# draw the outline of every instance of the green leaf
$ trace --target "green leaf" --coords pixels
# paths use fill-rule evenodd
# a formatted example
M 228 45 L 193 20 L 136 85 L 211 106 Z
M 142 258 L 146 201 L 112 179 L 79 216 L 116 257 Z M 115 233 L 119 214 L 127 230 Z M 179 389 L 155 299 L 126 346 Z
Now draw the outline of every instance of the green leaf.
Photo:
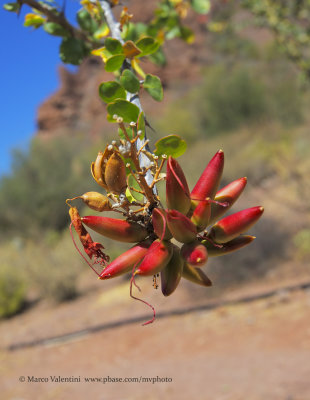
M 158 49 L 159 47 L 159 43 L 153 38 L 148 36 L 142 38 L 136 42 L 137 47 L 143 52 L 137 57 L 140 57 L 148 55 L 155 53 Z
M 107 109 L 108 112 L 111 116 L 116 115 L 122 117 L 125 123 L 129 123 L 133 121 L 136 122 L 138 118 L 140 110 L 137 106 L 133 104 L 128 101 L 121 99 L 119 99 L 112 103 L 108 104 Z
M 132 139 L 133 137 L 133 133 L 132 128 L 128 127 L 126 127 L 126 131 L 129 138 Z M 126 138 L 122 129 L 120 128 L 119 127 L 118 132 L 120 139 L 126 140 Z M 130 162 L 130 159 L 126 159 L 125 162 L 126 160 L 125 165 L 128 162 Z M 114 121 L 115 123 L 115 120 Z
M 156 142 L 155 146 L 156 148 L 154 153 L 159 157 L 164 154 L 176 158 L 180 156 L 186 151 L 187 147 L 185 140 L 181 139 L 182 138 L 177 135 L 169 135 L 165 137 Z
M 106 82 L 103 82 L 99 87 L 99 95 L 104 102 L 108 103 L 112 102 L 117 99 L 126 99 L 126 92 L 122 86 L 117 82 L 115 81 L 110 81 Z
M 79 26 L 80 24 L 81 29 L 92 34 L 98 29 L 98 25 L 96 21 L 95 21 L 87 10 L 83 8 L 77 13 L 77 19 Z
M 69 35 L 69 33 L 60 25 L 56 23 L 52 22 L 48 22 L 43 25 L 44 30 L 49 34 L 54 36 L 58 36 L 65 37 Z
M 108 72 L 112 72 L 116 71 L 120 69 L 125 59 L 125 56 L 121 54 L 116 54 L 118 55 L 114 55 L 107 60 L 105 66 L 105 70 Z
M 130 202 L 136 200 L 140 202 L 143 202 L 144 197 L 143 194 L 138 193 L 133 190 L 131 190 L 128 188 L 127 187 L 128 193 L 126 190 L 126 196 Z M 132 175 L 129 175 L 128 178 L 128 182 L 129 186 L 134 188 L 138 190 L 141 190 L 141 188 L 135 179 Z
M 192 7 L 197 13 L 202 14 L 208 14 L 210 10 L 211 7 L 210 0 L 192 0 Z
M 68 38 L 64 38 L 61 43 L 60 48 L 60 56 L 61 60 L 65 63 L 69 63 L 75 65 L 79 65 L 83 60 L 89 53 L 89 51 L 85 46 L 84 42 L 81 40 L 74 38 L 70 37 Z
M 109 37 L 105 39 L 104 44 L 106 48 L 112 55 L 116 55 L 123 54 L 123 48 L 121 43 L 116 39 Z
M 147 74 L 145 80 L 143 84 L 143 86 L 148 93 L 150 94 L 153 99 L 157 101 L 161 101 L 163 98 L 163 90 L 162 85 L 160 79 L 156 76 L 149 74 Z
M 181 32 L 180 27 L 178 24 L 177 26 L 173 26 L 172 28 L 167 31 L 166 35 L 166 39 L 169 40 L 170 40 L 176 37 L 180 37 L 181 36 Z
M 160 47 L 157 52 L 149 56 L 149 59 L 154 63 L 157 65 L 162 67 L 166 65 L 167 62 L 166 57 L 161 47 Z
M 139 22 L 135 23 L 129 22 L 130 23 L 124 25 L 123 27 L 122 36 L 124 40 L 130 40 L 134 41 L 138 40 L 141 35 L 145 34 L 145 33 L 147 29 L 147 25 L 143 23 Z
M 41 15 L 34 13 L 30 13 L 25 15 L 24 26 L 27 27 L 32 27 L 35 29 L 40 28 L 38 27 L 42 26 L 45 21 L 45 17 L 44 19 Z
M 136 93 L 138 92 L 140 88 L 140 84 L 139 80 L 136 76 L 131 70 L 127 69 L 125 69 L 122 74 L 120 78 L 120 82 L 124 89 L 131 93 Z
M 127 186 L 125 194 L 128 201 L 131 203 L 136 200 L 134 198 L 131 193 L 131 192 Z
M 96 40 L 100 40 L 101 39 L 109 34 L 109 30 L 108 25 L 104 23 L 95 31 L 93 35 Z
M 126 41 L 123 45 L 123 51 L 126 58 L 132 59 L 140 55 L 141 54 L 141 50 L 136 46 L 134 42 L 129 40 L 130 41 Z
M 18 12 L 20 9 L 20 4 L 18 3 L 7 3 L 3 5 L 3 8 L 8 11 L 11 12 Z
M 186 42 L 190 44 L 194 42 L 195 38 L 195 36 L 193 32 L 190 28 L 183 26 L 182 26 L 180 30 L 180 35 L 182 39 Z
M 137 131 L 142 131 L 142 134 L 140 135 L 140 139 L 143 139 L 145 136 L 145 122 L 144 113 L 142 112 L 141 111 L 138 118 L 137 127 Z

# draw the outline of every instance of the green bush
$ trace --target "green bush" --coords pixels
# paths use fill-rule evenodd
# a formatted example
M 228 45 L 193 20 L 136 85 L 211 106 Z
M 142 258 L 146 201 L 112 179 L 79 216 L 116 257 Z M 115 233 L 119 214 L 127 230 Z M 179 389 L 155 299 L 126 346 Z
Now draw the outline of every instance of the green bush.
M 220 66 L 214 65 L 209 67 L 204 71 L 202 80 L 199 86 L 189 90 L 187 94 L 182 94 L 166 108 L 163 118 L 158 124 L 159 130 L 179 135 L 191 141 L 196 139 L 228 132 L 243 126 L 252 126 L 275 122 L 279 122 L 285 126 L 293 126 L 300 123 L 303 118 L 303 108 L 305 97 L 299 87 L 297 76 L 285 63 L 279 66 L 278 60 L 270 62 L 263 61 L 240 64 L 223 62 Z
M 254 121 L 258 121 L 263 117 L 267 110 L 267 104 L 266 91 L 262 81 L 253 76 L 248 68 L 242 67 L 234 68 L 233 67 L 212 67 L 206 74 L 202 89 L 198 92 L 197 110 L 200 122 L 202 126 L 207 128 L 208 132 L 212 133 L 214 132 L 231 130 L 239 126 L 243 123 L 249 123 Z
M 165 133 L 165 135 L 170 134 L 175 134 L 180 136 L 189 142 L 197 137 L 199 134 L 200 121 L 195 117 L 196 113 L 196 100 L 194 97 L 194 92 L 192 91 L 187 95 L 180 98 L 182 99 L 174 99 L 168 106 L 164 112 L 163 117 L 159 120 L 155 121 L 156 127 L 156 131 Z
M 2 263 L 0 271 L 0 318 L 8 317 L 13 315 L 20 311 L 24 305 L 25 301 L 26 292 L 26 288 L 24 280 L 19 274 L 17 270 L 15 265 L 3 264 Z
M 29 242 L 23 250 L 23 258 L 29 283 L 37 292 L 41 299 L 47 299 L 57 303 L 73 299 L 78 295 L 78 279 L 81 272 L 88 267 L 84 265 L 83 260 L 78 255 L 72 243 L 69 233 L 67 231 L 57 240 L 49 235 L 49 242 Z
M 89 165 L 91 160 L 96 157 L 96 153 L 86 144 L 86 140 L 68 138 L 45 141 L 34 139 L 28 151 L 15 151 L 13 158 L 12 174 L 2 178 L 0 182 L 0 224 L 2 228 L 2 234 L 12 236 L 17 235 L 25 237 L 33 236 L 43 230 L 54 230 L 61 231 L 68 223 L 68 208 L 65 204 L 65 199 L 92 190 L 97 186 L 91 177 Z
M 296 254 L 299 259 L 305 260 L 310 258 L 310 244 L 309 246 L 310 240 L 310 229 L 302 229 L 294 236 L 293 241 L 296 248 L 297 252 Z

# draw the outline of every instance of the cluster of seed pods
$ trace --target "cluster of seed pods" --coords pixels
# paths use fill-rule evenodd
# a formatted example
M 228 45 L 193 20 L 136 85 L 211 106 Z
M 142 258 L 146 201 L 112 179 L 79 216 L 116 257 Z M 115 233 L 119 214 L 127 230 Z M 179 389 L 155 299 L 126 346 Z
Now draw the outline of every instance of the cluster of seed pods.
M 166 177 L 166 209 L 145 179 L 145 171 L 134 171 L 146 200 L 143 204 L 128 201 L 125 192 L 128 186 L 126 175 L 126 160 L 123 155 L 109 146 L 104 153 L 100 153 L 91 167 L 93 176 L 97 183 L 107 190 L 108 196 L 95 192 L 89 192 L 79 197 L 91 208 L 97 211 L 115 211 L 122 212 L 126 219 L 119 219 L 102 216 L 80 216 L 76 208 L 70 206 L 71 220 L 90 259 L 101 266 L 101 271 L 97 272 L 91 265 L 102 281 L 108 279 L 132 272 L 131 287 L 135 276 L 153 276 L 153 282 L 160 273 L 161 290 L 164 296 L 169 296 L 175 291 L 182 277 L 196 284 L 208 287 L 213 284 L 202 269 L 209 257 L 220 256 L 237 250 L 251 243 L 256 238 L 244 234 L 259 219 L 263 212 L 263 207 L 252 207 L 221 218 L 227 212 L 243 191 L 247 182 L 246 178 L 237 179 L 218 191 L 224 165 L 224 154 L 222 150 L 218 151 L 207 165 L 192 191 L 190 191 L 180 164 L 172 157 L 167 158 Z M 109 263 L 101 244 L 93 242 L 85 226 L 102 235 L 120 242 L 136 243 L 131 248 Z M 158 178 L 159 162 L 152 175 Z M 131 207 L 144 206 L 134 212 Z M 113 198 L 114 204 L 110 203 Z

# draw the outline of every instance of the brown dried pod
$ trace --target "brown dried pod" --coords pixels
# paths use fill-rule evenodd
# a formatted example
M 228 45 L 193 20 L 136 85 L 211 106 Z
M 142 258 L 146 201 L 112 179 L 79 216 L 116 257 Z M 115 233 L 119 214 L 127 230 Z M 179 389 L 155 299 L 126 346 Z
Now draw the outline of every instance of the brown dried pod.
M 97 192 L 87 192 L 80 196 L 80 197 L 87 206 L 96 211 L 102 212 L 103 211 L 108 211 L 112 210 L 112 207 L 110 202 L 108 198 L 102 194 Z
M 126 191 L 127 185 L 126 167 L 124 162 L 120 155 L 114 152 L 109 158 L 105 166 L 104 175 L 104 179 L 108 188 L 108 190 L 116 194 L 120 194 Z
M 94 179 L 98 184 L 107 190 L 108 188 L 105 182 L 104 177 L 104 153 L 100 151 L 97 156 L 96 161 L 91 163 L 91 172 Z

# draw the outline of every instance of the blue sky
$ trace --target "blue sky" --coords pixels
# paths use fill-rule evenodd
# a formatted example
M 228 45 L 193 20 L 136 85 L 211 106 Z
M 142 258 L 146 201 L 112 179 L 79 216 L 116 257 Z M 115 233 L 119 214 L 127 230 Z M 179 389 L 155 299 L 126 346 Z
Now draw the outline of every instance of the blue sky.
M 0 176 L 10 172 L 11 156 L 11 149 L 17 147 L 27 148 L 30 138 L 36 133 L 36 111 L 38 106 L 46 97 L 57 89 L 58 85 L 57 69 L 61 62 L 58 55 L 58 49 L 60 42 L 60 38 L 50 36 L 41 29 L 35 30 L 23 27 L 24 16 L 27 6 L 19 17 L 15 14 L 3 10 L 1 0 L 0 19 L 1 54 L 0 73 L 0 85 L 1 89 L 0 100 L 1 109 L 0 124 L 1 130 L 0 135 L 1 139 L 0 152 Z M 79 8 L 78 0 L 67 0 L 67 7 L 69 19 L 74 20 L 75 11 Z

